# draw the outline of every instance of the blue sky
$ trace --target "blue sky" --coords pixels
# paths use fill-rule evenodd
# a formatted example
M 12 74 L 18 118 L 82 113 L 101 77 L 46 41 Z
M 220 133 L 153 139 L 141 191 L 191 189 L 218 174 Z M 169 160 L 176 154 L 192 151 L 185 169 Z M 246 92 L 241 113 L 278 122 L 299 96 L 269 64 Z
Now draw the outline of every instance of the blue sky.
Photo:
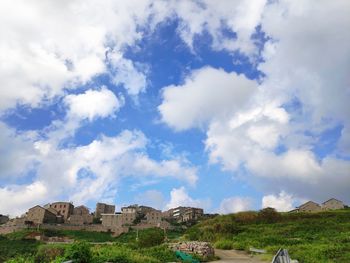
M 0 47 L 0 96 L 0 198 L 7 201 L 0 205 L 0 213 L 19 215 L 31 206 L 59 200 L 68 200 L 94 208 L 96 201 L 114 202 L 118 206 L 134 203 L 150 205 L 163 210 L 180 205 L 204 207 L 207 212 L 228 213 L 271 206 L 284 212 L 309 199 L 319 202 L 334 197 L 350 203 L 348 191 L 350 187 L 349 82 L 348 75 L 350 52 L 347 30 L 349 5 L 346 1 L 324 2 L 313 9 L 313 1 L 298 3 L 291 1 L 259 1 L 254 5 L 246 1 L 220 1 L 215 5 L 209 1 L 138 1 L 107 3 L 88 1 L 84 5 L 77 0 L 69 4 L 50 1 L 46 3 L 18 1 L 20 12 L 10 0 L 1 4 L 0 22 L 7 27 L 0 30 L 4 40 Z M 325 23 L 326 10 L 333 10 L 339 15 Z

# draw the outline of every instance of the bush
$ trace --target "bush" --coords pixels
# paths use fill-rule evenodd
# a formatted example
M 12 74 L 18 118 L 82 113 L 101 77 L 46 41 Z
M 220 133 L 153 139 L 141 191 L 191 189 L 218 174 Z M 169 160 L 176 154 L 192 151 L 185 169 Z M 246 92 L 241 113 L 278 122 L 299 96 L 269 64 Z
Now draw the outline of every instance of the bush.
M 141 247 L 149 247 L 159 245 L 163 243 L 165 238 L 163 229 L 158 228 L 149 228 L 151 229 L 147 229 L 140 231 L 139 232 L 138 245 Z
M 234 245 L 233 241 L 229 240 L 220 240 L 218 241 L 214 244 L 214 246 L 215 248 L 227 250 L 233 249 Z
M 269 208 L 265 208 L 259 211 L 258 215 L 258 219 L 260 222 L 267 223 L 275 223 L 281 220 L 281 215 L 273 208 L 267 207 Z
M 142 249 L 140 252 L 144 255 L 146 255 L 157 259 L 162 262 L 172 262 L 176 261 L 176 257 L 174 252 L 167 247 L 169 246 L 163 245 L 159 246 L 157 246 L 150 248 L 146 249 Z
M 40 246 L 35 256 L 35 262 L 41 263 L 42 262 L 50 262 L 56 259 L 56 257 L 64 255 L 65 249 L 62 245 L 44 245 Z
M 90 246 L 87 242 L 83 241 L 81 242 L 75 242 L 71 245 L 66 248 L 64 256 L 67 260 L 72 260 L 76 263 L 88 263 L 91 261 L 92 257 Z

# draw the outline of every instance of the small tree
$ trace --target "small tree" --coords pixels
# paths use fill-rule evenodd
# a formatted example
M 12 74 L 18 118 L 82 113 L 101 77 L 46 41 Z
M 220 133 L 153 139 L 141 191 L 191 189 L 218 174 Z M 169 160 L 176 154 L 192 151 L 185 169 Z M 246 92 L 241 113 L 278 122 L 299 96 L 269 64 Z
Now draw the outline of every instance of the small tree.
M 65 258 L 68 260 L 72 260 L 76 263 L 87 263 L 91 262 L 92 256 L 91 249 L 90 251 L 90 246 L 87 242 L 83 241 L 81 242 L 75 242 L 70 246 L 66 249 L 65 254 Z
M 259 221 L 267 223 L 273 223 L 278 222 L 281 218 L 281 216 L 274 208 L 268 207 L 259 211 L 258 216 Z
M 162 229 L 158 228 L 149 228 L 151 229 L 146 229 L 142 231 L 139 232 L 139 236 L 138 243 L 140 247 L 149 247 L 159 245 L 163 243 L 165 236 L 164 237 L 164 232 Z

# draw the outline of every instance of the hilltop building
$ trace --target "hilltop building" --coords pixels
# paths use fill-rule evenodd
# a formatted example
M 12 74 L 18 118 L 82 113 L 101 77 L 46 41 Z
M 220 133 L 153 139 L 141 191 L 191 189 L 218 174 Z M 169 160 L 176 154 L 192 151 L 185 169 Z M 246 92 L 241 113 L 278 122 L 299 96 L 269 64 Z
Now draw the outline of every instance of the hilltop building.
M 114 214 L 115 212 L 115 205 L 111 205 L 103 203 L 97 203 L 94 215 L 97 218 L 101 218 L 101 215 L 104 214 Z
M 50 204 L 50 208 L 52 208 L 56 210 L 58 215 L 62 216 L 64 222 L 67 222 L 68 218 L 73 214 L 74 205 L 70 202 L 55 202 Z
M 323 211 L 340 209 L 344 209 L 345 207 L 344 203 L 341 201 L 334 198 L 332 198 L 324 202 L 320 205 L 319 204 L 312 201 L 309 201 L 301 205 L 295 209 L 290 211 L 291 212 L 316 212 Z
M 38 205 L 29 209 L 26 216 L 26 220 L 35 224 L 52 223 L 56 223 L 56 214 L 55 214 L 44 208 Z
M 89 210 L 90 209 L 85 206 L 81 205 L 81 206 L 76 207 L 73 209 L 73 213 L 68 219 L 68 221 L 70 224 L 77 225 L 92 224 L 93 220 L 93 216 L 90 214 Z
M 169 220 L 173 220 L 180 223 L 185 222 L 197 220 L 203 216 L 204 214 L 204 210 L 200 208 L 188 207 L 184 207 L 180 206 L 175 208 L 169 209 L 169 210 L 162 213 L 162 217 L 165 219 Z
M 344 209 L 345 207 L 344 203 L 341 201 L 334 198 L 332 198 L 322 203 L 321 208 L 322 206 L 322 210 L 329 210 Z
M 9 217 L 5 215 L 0 214 L 0 224 L 4 224 L 8 222 L 9 221 Z

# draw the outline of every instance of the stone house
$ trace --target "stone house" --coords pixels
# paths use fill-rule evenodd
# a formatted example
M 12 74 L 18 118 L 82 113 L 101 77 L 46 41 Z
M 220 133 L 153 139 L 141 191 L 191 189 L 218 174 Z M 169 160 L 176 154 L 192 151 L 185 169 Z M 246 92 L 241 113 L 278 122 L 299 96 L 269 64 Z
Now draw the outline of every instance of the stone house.
M 305 203 L 296 208 L 295 211 L 300 212 L 316 212 L 321 211 L 321 206 L 318 204 L 312 201 L 309 201 Z
M 82 205 L 82 206 L 75 207 L 73 210 L 73 214 L 68 218 L 68 222 L 73 225 L 77 225 L 92 224 L 93 220 L 93 216 L 90 214 L 89 210 L 90 209 L 85 206 Z
M 199 208 L 188 207 L 190 208 L 186 208 L 181 216 L 181 220 L 182 222 L 195 221 L 202 217 L 204 213 L 203 209 Z
M 57 211 L 57 215 L 61 215 L 63 217 L 63 221 L 66 222 L 69 217 L 73 214 L 74 205 L 72 203 L 68 202 L 56 202 L 51 204 L 50 203 L 50 207 L 56 210 Z
M 56 223 L 56 215 L 53 213 L 42 207 L 38 205 L 29 209 L 26 216 L 26 220 L 34 223 L 35 224 L 52 223 Z
M 0 224 L 4 224 L 8 222 L 9 221 L 9 217 L 5 215 L 0 214 Z
M 334 198 L 332 198 L 322 203 L 322 210 L 329 210 L 344 209 L 344 207 L 345 207 L 343 202 Z
M 123 220 L 122 214 L 101 214 L 102 227 L 103 225 L 106 229 L 113 230 L 113 229 L 122 227 L 124 223 Z
M 158 210 L 153 210 L 155 211 L 150 211 L 146 213 L 144 222 L 149 224 L 156 225 L 160 224 L 162 220 L 162 212 Z
M 103 203 L 97 203 L 94 215 L 97 218 L 101 218 L 101 215 L 104 214 L 114 214 L 115 212 L 115 205 L 111 205 Z

